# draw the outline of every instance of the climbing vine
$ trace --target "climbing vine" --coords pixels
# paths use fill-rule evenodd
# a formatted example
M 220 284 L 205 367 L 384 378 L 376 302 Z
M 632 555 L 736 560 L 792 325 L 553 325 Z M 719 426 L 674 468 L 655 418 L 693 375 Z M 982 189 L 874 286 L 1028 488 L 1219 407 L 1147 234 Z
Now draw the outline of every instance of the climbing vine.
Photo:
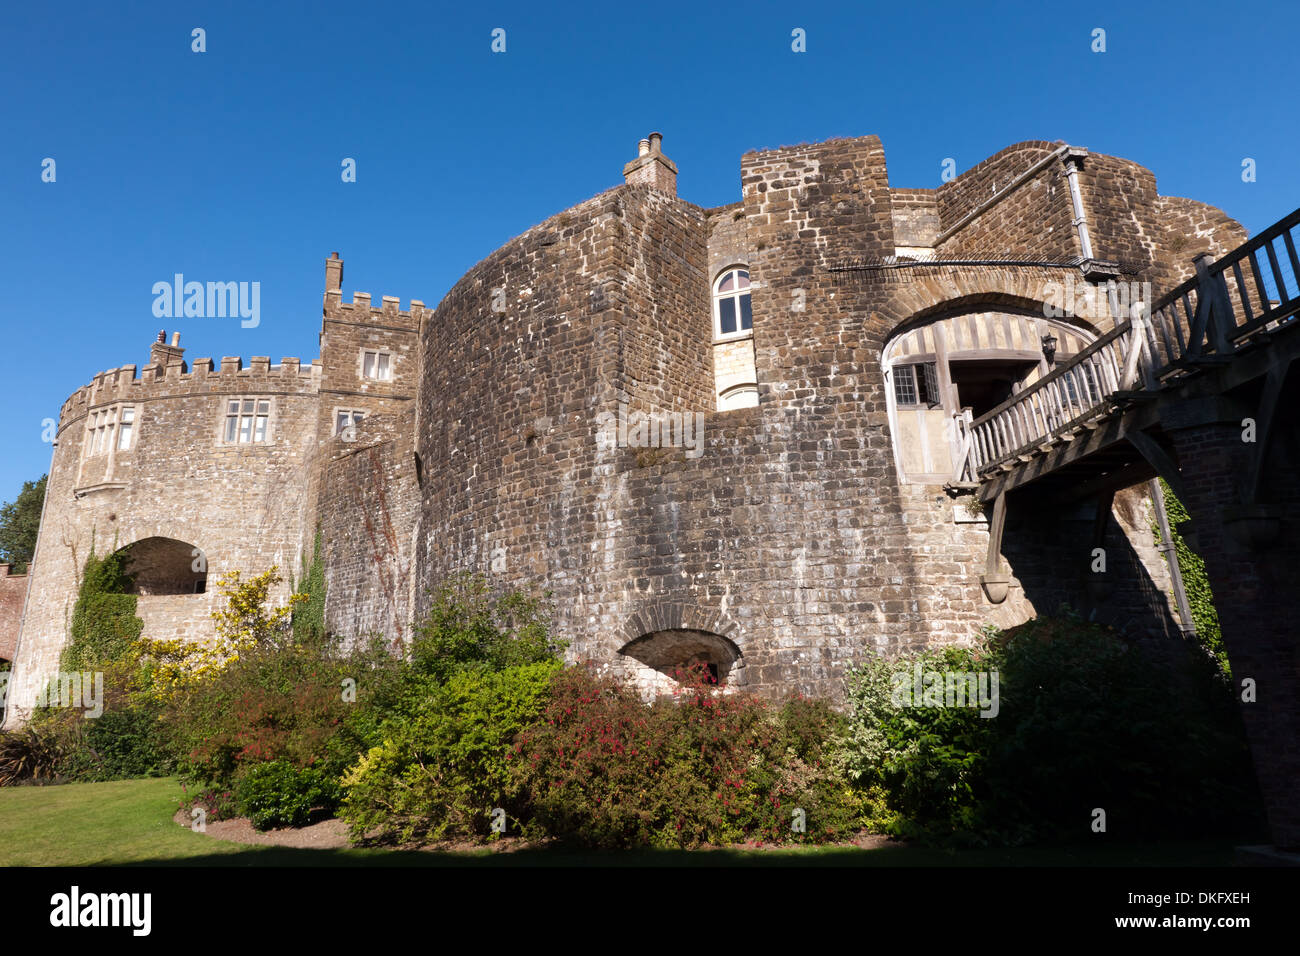
M 325 607 L 326 585 L 322 552 L 322 533 L 317 529 L 314 541 L 312 558 L 309 565 L 305 553 L 302 562 L 302 579 L 296 588 L 291 583 L 291 589 L 306 596 L 306 600 L 294 608 L 292 616 L 292 630 L 295 643 L 301 645 L 321 641 L 325 635 L 324 611 Z
M 1198 641 L 1218 662 L 1225 674 L 1230 674 L 1230 668 L 1204 562 L 1189 546 L 1177 529 L 1178 525 L 1190 519 L 1190 515 L 1164 479 L 1160 479 L 1172 539 Z M 1158 543 L 1162 543 L 1157 523 L 1154 529 Z
M 66 671 L 94 670 L 106 664 L 127 660 L 143 628 L 143 620 L 136 616 L 137 597 L 130 593 L 133 582 L 126 569 L 129 548 L 113 552 L 101 558 L 95 554 L 92 541 L 91 551 L 86 560 L 72 617 L 70 641 L 62 655 L 62 668 Z

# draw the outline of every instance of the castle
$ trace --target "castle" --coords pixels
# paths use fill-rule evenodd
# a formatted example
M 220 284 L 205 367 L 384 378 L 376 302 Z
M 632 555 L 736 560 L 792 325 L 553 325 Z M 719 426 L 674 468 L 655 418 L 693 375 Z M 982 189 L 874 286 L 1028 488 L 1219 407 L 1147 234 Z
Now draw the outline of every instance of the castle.
M 201 640 L 211 634 L 216 578 L 226 571 L 295 570 L 320 529 L 327 576 L 327 628 L 351 640 L 372 633 L 399 640 L 428 602 L 428 590 L 453 570 L 481 570 L 507 586 L 552 591 L 570 657 L 615 667 L 646 686 L 668 686 L 675 666 L 701 659 L 730 684 L 765 694 L 838 694 L 844 667 L 860 657 L 966 640 L 985 622 L 1008 626 L 1067 604 L 1145 636 L 1177 634 L 1176 587 L 1151 531 L 1162 504 L 1138 484 L 1101 509 L 1082 487 L 1075 502 L 1026 500 L 1008 517 L 1000 557 L 1006 576 L 983 575 L 991 532 L 964 461 L 962 423 L 984 414 L 1113 327 L 1117 314 L 1193 275 L 1194 254 L 1227 252 L 1246 238 L 1241 226 L 1208 205 L 1158 194 L 1153 174 L 1135 163 L 1055 142 L 1018 142 L 932 190 L 890 186 L 882 144 L 874 135 L 744 154 L 740 202 L 706 210 L 676 196 L 677 170 L 653 133 L 623 170 L 624 182 L 529 229 L 474 266 L 434 308 L 356 293 L 343 301 L 343 260 L 327 258 L 319 359 L 185 359 L 178 333 L 152 343 L 147 364 L 101 371 L 62 406 L 40 535 L 21 618 L 7 723 L 20 722 L 65 647 L 80 569 L 90 549 L 129 546 L 146 635 Z M 1105 573 L 1095 569 L 1095 541 L 1105 541 Z

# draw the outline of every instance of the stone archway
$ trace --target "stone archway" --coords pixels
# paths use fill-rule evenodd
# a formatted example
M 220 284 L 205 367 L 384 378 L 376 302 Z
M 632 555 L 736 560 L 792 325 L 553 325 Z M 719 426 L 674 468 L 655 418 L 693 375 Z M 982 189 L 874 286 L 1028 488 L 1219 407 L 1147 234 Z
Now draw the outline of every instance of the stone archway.
M 1077 266 L 983 265 L 946 265 L 930 267 L 919 266 L 912 281 L 898 284 L 880 307 L 868 317 L 867 329 L 877 335 L 882 343 L 914 326 L 924 324 L 946 312 L 977 308 L 1028 310 L 1044 316 L 1046 305 L 1066 286 L 1081 287 L 1086 283 Z M 1095 334 L 1107 330 L 1106 324 L 1065 318 L 1085 331 Z
M 725 686 L 736 686 L 744 683 L 744 650 L 739 625 L 722 612 L 677 602 L 662 602 L 644 606 L 631 616 L 624 628 L 624 634 L 628 639 L 617 652 L 628 666 L 632 680 L 648 693 L 664 693 L 676 688 L 679 672 L 696 664 L 703 665 L 718 683 Z
M 201 594 L 206 591 L 207 572 L 201 551 L 190 543 L 162 536 L 151 536 L 136 541 L 120 549 L 127 554 L 126 571 L 133 579 L 132 593 L 144 596 Z

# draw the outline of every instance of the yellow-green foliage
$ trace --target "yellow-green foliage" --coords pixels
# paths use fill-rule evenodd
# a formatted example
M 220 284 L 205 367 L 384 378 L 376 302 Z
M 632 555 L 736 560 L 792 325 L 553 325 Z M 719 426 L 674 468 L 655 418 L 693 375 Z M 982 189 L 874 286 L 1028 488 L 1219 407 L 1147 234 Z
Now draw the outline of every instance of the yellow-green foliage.
M 285 607 L 268 608 L 269 590 L 283 580 L 274 567 L 246 581 L 238 570 L 227 573 L 217 582 L 226 606 L 211 615 L 216 623 L 217 637 L 213 642 L 189 642 L 177 639 L 164 640 L 142 639 L 135 644 L 140 663 L 141 681 L 147 696 L 161 703 L 173 702 L 191 684 L 211 679 L 243 654 L 259 646 L 278 647 L 287 637 L 293 608 L 307 599 L 305 595 L 293 594 Z

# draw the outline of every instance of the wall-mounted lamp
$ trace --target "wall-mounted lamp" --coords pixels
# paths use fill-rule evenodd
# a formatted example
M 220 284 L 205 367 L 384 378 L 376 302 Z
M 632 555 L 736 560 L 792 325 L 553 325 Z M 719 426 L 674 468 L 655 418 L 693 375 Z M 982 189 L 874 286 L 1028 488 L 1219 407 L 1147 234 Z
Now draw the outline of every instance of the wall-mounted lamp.
M 1041 337 L 1041 344 L 1044 357 L 1049 365 L 1053 362 L 1058 342 L 1057 338 L 1050 331 Z

